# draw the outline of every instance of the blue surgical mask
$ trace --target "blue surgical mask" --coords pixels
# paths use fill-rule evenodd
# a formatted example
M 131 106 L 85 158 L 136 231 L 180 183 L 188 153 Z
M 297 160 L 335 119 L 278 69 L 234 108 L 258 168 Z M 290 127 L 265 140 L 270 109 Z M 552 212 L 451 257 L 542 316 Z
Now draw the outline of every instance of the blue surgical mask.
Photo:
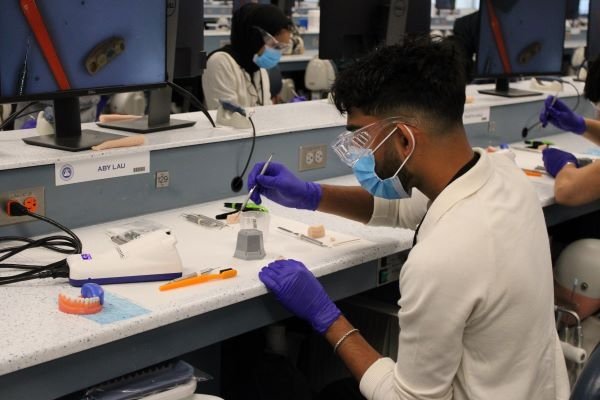
M 396 127 L 375 149 L 360 157 L 353 166 L 353 170 L 354 174 L 361 186 L 374 196 L 390 200 L 408 198 L 410 196 L 402 184 L 398 176 L 403 167 L 413 154 L 415 145 L 406 159 L 402 163 L 396 172 L 392 177 L 386 179 L 382 179 L 375 173 L 375 161 L 374 152 L 381 147 L 381 146 L 398 128 Z M 414 137 L 408 126 L 407 128 L 414 144 L 415 142 Z
M 253 58 L 254 63 L 261 68 L 268 69 L 274 68 L 278 64 L 280 60 L 282 55 L 281 51 L 267 46 L 266 45 L 262 55 L 255 54 Z

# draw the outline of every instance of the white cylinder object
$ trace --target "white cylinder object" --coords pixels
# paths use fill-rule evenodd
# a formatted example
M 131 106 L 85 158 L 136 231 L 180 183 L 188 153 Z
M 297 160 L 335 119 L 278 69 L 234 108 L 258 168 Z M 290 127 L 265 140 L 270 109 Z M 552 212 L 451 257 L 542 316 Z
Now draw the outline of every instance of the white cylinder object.
M 308 26 L 307 31 L 312 31 L 314 32 L 319 31 L 320 27 L 320 10 L 318 9 L 312 9 L 308 11 Z
M 563 353 L 564 357 L 568 360 L 574 362 L 578 364 L 583 364 L 587 359 L 587 353 L 584 349 L 576 347 L 568 343 L 561 341 L 561 346 Z
M 7 119 L 10 116 L 11 112 L 11 105 L 9 104 L 0 104 L 0 120 L 3 121 Z

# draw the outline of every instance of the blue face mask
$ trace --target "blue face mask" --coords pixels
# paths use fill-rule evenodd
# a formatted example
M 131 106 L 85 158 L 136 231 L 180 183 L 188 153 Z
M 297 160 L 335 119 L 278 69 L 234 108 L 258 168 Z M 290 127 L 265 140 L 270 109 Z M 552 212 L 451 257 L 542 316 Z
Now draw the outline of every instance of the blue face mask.
M 369 152 L 358 159 L 353 167 L 354 174 L 361 186 L 374 196 L 390 200 L 408 198 L 410 196 L 402 184 L 398 176 L 403 167 L 413 154 L 415 146 L 396 172 L 392 177 L 383 180 L 375 173 L 375 163 L 374 152 L 399 128 L 395 128 L 374 150 Z M 407 129 L 415 144 L 414 136 L 408 127 Z
M 255 54 L 253 58 L 254 63 L 261 68 L 270 69 L 274 67 L 278 64 L 280 60 L 282 55 L 281 51 L 274 48 L 268 46 L 264 46 L 266 47 L 261 55 Z

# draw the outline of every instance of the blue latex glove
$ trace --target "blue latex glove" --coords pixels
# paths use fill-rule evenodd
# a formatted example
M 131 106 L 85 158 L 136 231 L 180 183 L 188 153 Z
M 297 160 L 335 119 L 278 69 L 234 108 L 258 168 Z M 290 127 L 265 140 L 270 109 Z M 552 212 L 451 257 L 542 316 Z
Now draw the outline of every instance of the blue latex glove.
M 280 260 L 271 263 L 259 272 L 259 277 L 268 289 L 272 291 L 280 303 L 292 313 L 310 323 L 315 330 L 322 335 L 342 313 L 329 297 L 320 283 L 315 277 L 301 262 L 294 260 Z
M 283 206 L 301 209 L 316 210 L 320 202 L 322 195 L 322 191 L 321 186 L 313 182 L 307 182 L 298 178 L 283 165 L 275 162 L 270 163 L 264 175 L 259 175 L 264 165 L 264 161 L 255 165 L 249 175 L 248 180 L 248 188 L 256 187 L 250 199 L 256 204 L 261 204 L 261 194 L 275 202 Z
M 543 127 L 546 127 L 549 122 L 560 129 L 578 134 L 583 134 L 586 130 L 586 125 L 583 117 L 573 112 L 565 103 L 558 99 L 552 104 L 554 100 L 554 96 L 548 96 L 544 103 L 544 107 L 541 112 L 539 118 Z
M 543 156 L 543 160 L 546 171 L 555 177 L 566 164 L 570 162 L 574 164 L 577 167 L 579 167 L 578 161 L 574 155 L 570 153 L 558 149 L 552 148 L 548 148 L 543 150 L 542 154 Z

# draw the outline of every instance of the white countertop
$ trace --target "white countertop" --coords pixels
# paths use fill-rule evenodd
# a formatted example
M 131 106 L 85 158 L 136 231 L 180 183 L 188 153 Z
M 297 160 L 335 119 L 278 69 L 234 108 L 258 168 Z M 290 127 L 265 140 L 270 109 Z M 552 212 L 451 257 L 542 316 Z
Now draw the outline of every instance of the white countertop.
M 158 292 L 159 282 L 104 286 L 105 291 L 129 300 L 151 312 L 134 318 L 102 325 L 81 316 L 64 314 L 57 309 L 57 295 L 62 292 L 74 296 L 79 295 L 79 289 L 70 287 L 64 279 L 32 281 L 4 286 L 0 289 L 0 301 L 3 305 L 0 312 L 0 348 L 0 375 L 35 365 L 214 310 L 268 293 L 256 275 L 261 267 L 280 256 L 302 260 L 318 277 L 407 249 L 411 246 L 413 233 L 407 229 L 374 228 L 326 214 L 286 209 L 266 201 L 271 211 L 271 232 L 265 240 L 266 258 L 258 261 L 243 261 L 232 258 L 238 227 L 218 231 L 206 229 L 193 224 L 180 217 L 182 212 L 198 212 L 210 216 L 222 212 L 222 201 L 182 208 L 75 230 L 84 243 L 84 251 L 100 251 L 113 245 L 105 231 L 125 222 L 143 219 L 159 223 L 171 228 L 178 241 L 177 247 L 184 265 L 184 274 L 210 267 L 218 268 L 233 267 L 238 270 L 238 278 L 197 285 L 165 292 Z M 310 223 L 322 223 L 330 233 L 339 232 L 359 237 L 359 241 L 332 248 L 322 248 L 281 234 L 274 229 L 280 225 L 298 230 Z M 354 183 L 351 175 L 326 181 L 330 183 Z M 33 255 L 48 257 L 42 249 Z
M 201 112 L 174 115 L 173 118 L 198 121 L 193 127 L 154 133 L 145 134 L 146 143 L 141 146 L 101 151 L 70 152 L 27 145 L 21 139 L 25 137 L 38 135 L 35 130 L 25 130 L 0 132 L 0 170 L 12 169 L 89 159 L 109 154 L 133 154 L 143 152 L 248 138 L 253 135 L 250 129 L 238 129 L 220 126 L 213 128 Z M 254 108 L 253 120 L 256 126 L 257 136 L 264 136 L 331 127 L 345 126 L 345 119 L 334 107 L 325 100 L 312 101 L 260 107 Z M 97 127 L 94 123 L 83 124 L 83 128 L 126 135 L 132 134 Z M 216 112 L 210 113 L 215 119 Z
M 533 96 L 516 98 L 509 98 L 478 93 L 478 90 L 483 90 L 496 88 L 494 84 L 484 84 L 482 85 L 468 85 L 466 92 L 467 96 L 473 96 L 474 102 L 466 105 L 466 109 L 473 107 L 491 107 L 539 101 L 543 101 L 549 95 L 555 96 L 556 92 L 551 90 L 543 93 L 537 96 Z M 538 90 L 531 87 L 531 80 L 528 79 L 517 82 L 511 82 L 509 87 L 513 88 L 538 92 Z M 578 96 L 576 91 L 570 84 L 563 84 L 563 90 L 557 95 L 560 97 L 569 97 Z M 566 81 L 571 82 L 578 89 L 580 94 L 583 94 L 584 82 L 574 81 L 572 77 L 561 77 Z
M 303 54 L 285 55 L 283 55 L 281 59 L 281 63 L 299 62 L 303 62 L 303 61 L 307 62 L 316 57 L 318 57 L 319 52 L 318 49 L 306 49 Z

